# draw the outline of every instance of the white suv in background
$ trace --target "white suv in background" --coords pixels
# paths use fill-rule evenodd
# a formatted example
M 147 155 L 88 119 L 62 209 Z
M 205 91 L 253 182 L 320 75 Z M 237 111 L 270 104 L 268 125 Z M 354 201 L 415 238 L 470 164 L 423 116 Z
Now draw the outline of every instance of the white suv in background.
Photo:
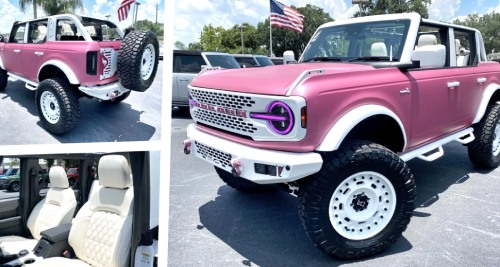
M 209 52 L 185 50 L 173 50 L 173 63 L 172 106 L 176 106 L 180 107 L 189 106 L 188 88 L 187 87 L 194 78 L 203 68 L 212 67 L 219 67 L 227 69 L 234 68 L 240 68 L 240 66 L 233 56 L 226 53 L 216 52 Z
M 269 57 L 262 55 L 241 54 L 234 54 L 232 55 L 240 65 L 242 68 L 247 67 L 259 67 L 270 66 L 274 65 L 274 64 Z

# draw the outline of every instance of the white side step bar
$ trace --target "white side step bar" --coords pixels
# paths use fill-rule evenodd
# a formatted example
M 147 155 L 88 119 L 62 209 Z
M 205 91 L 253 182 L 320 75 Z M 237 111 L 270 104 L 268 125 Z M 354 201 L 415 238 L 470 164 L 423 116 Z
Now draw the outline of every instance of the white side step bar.
M 33 82 L 29 80 L 19 76 L 11 73 L 10 72 L 8 73 L 9 77 L 8 80 L 11 81 L 16 81 L 20 80 L 25 82 L 26 83 L 25 87 L 30 90 L 36 90 L 38 85 L 38 83 Z
M 444 155 L 442 145 L 446 144 L 452 141 L 456 141 L 465 144 L 472 142 L 475 138 L 473 132 L 473 128 L 468 128 L 454 134 L 448 136 L 433 143 L 428 144 L 405 153 L 399 156 L 405 161 L 408 161 L 412 159 L 417 157 L 423 160 L 428 161 L 432 161 Z

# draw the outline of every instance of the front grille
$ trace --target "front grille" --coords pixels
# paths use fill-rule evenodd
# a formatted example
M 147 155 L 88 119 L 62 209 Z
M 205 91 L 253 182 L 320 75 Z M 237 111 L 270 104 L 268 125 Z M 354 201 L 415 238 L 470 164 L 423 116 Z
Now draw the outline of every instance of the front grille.
M 203 90 L 191 89 L 190 93 L 192 98 L 201 103 L 213 105 L 221 107 L 231 108 L 238 109 L 246 109 L 251 108 L 255 104 L 255 100 L 252 99 L 252 97 L 231 94 L 219 92 L 205 91 Z
M 217 165 L 222 167 L 223 168 L 230 167 L 231 165 L 231 155 L 217 150 L 205 145 L 195 141 L 195 144 L 197 148 L 197 153 L 199 153 L 203 158 L 212 162 Z
M 244 122 L 246 121 L 242 118 L 235 116 L 228 115 L 220 113 L 216 113 L 201 109 L 194 110 L 194 119 L 207 123 L 216 127 L 220 126 L 234 130 L 238 132 L 250 133 L 254 133 L 257 129 L 252 123 Z

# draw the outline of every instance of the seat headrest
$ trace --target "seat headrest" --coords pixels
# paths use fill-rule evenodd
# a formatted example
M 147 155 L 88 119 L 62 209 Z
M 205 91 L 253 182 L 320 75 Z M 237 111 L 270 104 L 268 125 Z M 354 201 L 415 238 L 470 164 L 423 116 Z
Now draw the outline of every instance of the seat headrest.
M 429 45 L 437 45 L 437 39 L 435 35 L 429 34 L 423 34 L 425 35 L 421 35 L 418 40 L 418 47 L 421 47 Z
M 106 155 L 100 158 L 98 169 L 99 181 L 101 186 L 106 187 L 121 189 L 126 189 L 132 185 L 131 171 L 128 163 L 125 157 L 121 155 Z
M 50 168 L 49 175 L 49 179 L 52 187 L 57 188 L 65 189 L 69 187 L 69 184 L 66 173 L 63 167 L 59 166 L 54 166 Z
M 461 43 L 460 45 L 460 41 L 461 40 L 455 39 L 455 45 L 456 55 L 459 55 L 460 53 Z
M 371 47 L 371 56 L 387 56 L 387 48 L 385 44 L 386 43 L 380 42 L 375 42 L 377 43 L 373 43 Z

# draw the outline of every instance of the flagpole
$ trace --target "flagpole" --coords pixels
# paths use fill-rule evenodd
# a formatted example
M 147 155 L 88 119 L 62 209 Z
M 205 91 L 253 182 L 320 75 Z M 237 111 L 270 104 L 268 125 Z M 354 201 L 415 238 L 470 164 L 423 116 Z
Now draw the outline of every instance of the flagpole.
M 270 55 L 268 56 L 272 57 L 273 56 L 272 47 L 272 29 L 271 22 L 269 19 L 269 22 L 270 26 L 269 24 L 270 32 Z

